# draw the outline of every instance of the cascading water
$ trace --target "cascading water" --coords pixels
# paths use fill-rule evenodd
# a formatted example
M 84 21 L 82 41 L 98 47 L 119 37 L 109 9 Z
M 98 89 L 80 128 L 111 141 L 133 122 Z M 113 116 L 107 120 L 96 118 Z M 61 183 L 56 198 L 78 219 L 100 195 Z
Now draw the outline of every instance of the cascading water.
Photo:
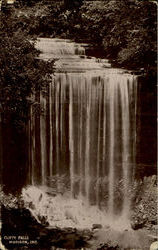
M 137 80 L 136 76 L 126 73 L 122 70 L 109 68 L 111 67 L 107 60 L 99 60 L 95 58 L 89 58 L 85 56 L 85 45 L 76 44 L 67 40 L 55 39 L 40 39 L 36 45 L 42 52 L 40 57 L 45 60 L 50 59 L 57 58 L 56 67 L 56 71 L 46 93 L 38 92 L 35 96 L 35 101 L 41 105 L 42 112 L 39 114 L 31 109 L 30 134 L 30 183 L 44 185 L 49 185 L 55 175 L 57 179 L 57 189 L 60 189 L 60 177 L 66 175 L 69 180 L 71 196 L 78 199 L 84 199 L 90 205 L 96 205 L 101 208 L 105 208 L 108 213 L 112 215 L 116 214 L 128 216 L 130 205 L 129 190 L 132 180 L 135 164 L 135 148 L 136 98 Z

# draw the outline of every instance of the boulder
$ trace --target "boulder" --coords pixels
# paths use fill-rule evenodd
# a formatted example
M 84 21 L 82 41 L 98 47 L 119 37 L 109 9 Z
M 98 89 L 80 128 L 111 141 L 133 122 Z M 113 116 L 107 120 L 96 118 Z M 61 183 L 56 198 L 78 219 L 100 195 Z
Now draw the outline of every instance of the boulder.
M 137 230 L 143 228 L 145 223 L 146 222 L 142 221 L 141 222 L 137 220 L 136 220 L 132 222 L 131 223 L 131 227 L 133 230 Z
M 103 228 L 102 227 L 102 225 L 100 224 L 93 224 L 92 226 L 92 230 L 99 229 Z

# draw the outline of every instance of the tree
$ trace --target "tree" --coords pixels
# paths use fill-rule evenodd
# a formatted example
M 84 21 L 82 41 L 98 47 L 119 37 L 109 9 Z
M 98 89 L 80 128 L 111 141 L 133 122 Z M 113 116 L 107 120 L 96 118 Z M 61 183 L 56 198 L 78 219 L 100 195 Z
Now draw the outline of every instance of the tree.
M 1 53 L 0 62 L 0 103 L 2 107 L 3 112 L 7 118 L 11 118 L 16 122 L 24 122 L 27 120 L 28 108 L 31 103 L 28 98 L 35 90 L 40 88 L 48 83 L 50 79 L 50 74 L 53 70 L 53 62 L 45 62 L 38 59 L 39 51 L 36 50 L 34 46 L 35 41 L 30 42 L 30 38 L 25 36 L 22 32 L 13 32 L 11 28 L 10 22 L 12 19 L 8 18 L 6 22 L 5 16 L 1 15 L 0 21 L 1 25 L 0 32 L 0 55 Z

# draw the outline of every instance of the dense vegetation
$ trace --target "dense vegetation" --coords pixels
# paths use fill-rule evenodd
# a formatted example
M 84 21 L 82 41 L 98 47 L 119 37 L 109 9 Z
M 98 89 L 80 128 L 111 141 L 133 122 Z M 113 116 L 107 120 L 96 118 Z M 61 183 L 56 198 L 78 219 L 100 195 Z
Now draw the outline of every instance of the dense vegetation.
M 29 34 L 33 35 L 53 37 L 61 37 L 87 41 L 101 49 L 102 56 L 112 59 L 114 59 L 116 64 L 122 67 L 133 69 L 138 69 L 142 68 L 149 72 L 156 72 L 156 55 L 157 51 L 156 44 L 156 31 L 157 27 L 156 22 L 157 7 L 154 1 L 148 0 L 120 0 L 85 1 L 80 8 L 80 4 L 72 8 L 66 7 L 62 1 L 49 1 L 43 0 L 30 10 L 30 12 L 26 16 L 25 9 L 21 14 L 19 19 L 17 22 L 18 27 L 23 30 L 27 30 Z M 43 13 L 38 14 L 40 9 L 43 9 Z
M 37 59 L 39 52 L 34 47 L 34 41 L 30 42 L 30 37 L 23 33 L 17 30 L 16 33 L 14 28 L 16 21 L 12 16 L 5 16 L 1 13 L 0 20 L 0 80 L 0 105 L 1 111 L 6 119 L 11 119 L 12 122 L 16 122 L 18 126 L 19 125 L 24 123 L 27 119 L 28 109 L 31 102 L 28 98 L 34 90 L 40 88 L 49 82 L 49 73 L 51 73 L 53 68 L 53 64 L 49 62 L 44 62 Z

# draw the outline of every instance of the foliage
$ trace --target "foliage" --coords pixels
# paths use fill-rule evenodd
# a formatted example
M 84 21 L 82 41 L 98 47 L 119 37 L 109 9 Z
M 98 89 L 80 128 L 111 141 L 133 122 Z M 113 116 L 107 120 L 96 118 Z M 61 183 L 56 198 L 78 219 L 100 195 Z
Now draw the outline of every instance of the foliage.
M 52 73 L 53 67 L 53 63 L 41 61 L 42 60 L 37 59 L 39 52 L 34 47 L 35 41 L 30 42 L 29 37 L 25 36 L 21 31 L 13 32 L 10 25 L 12 19 L 8 18 L 6 22 L 5 16 L 1 15 L 0 20 L 1 24 L 0 33 L 0 55 L 1 53 L 0 62 L 0 99 L 1 109 L 7 118 L 9 116 L 13 118 L 15 122 L 25 122 L 27 118 L 27 114 L 30 103 L 28 98 L 35 90 L 40 88 L 49 82 L 50 78 L 50 73 Z
M 155 69 L 156 65 L 156 55 L 157 51 L 156 46 L 156 30 L 157 28 L 156 23 L 157 7 L 154 1 L 146 0 L 106 0 L 102 1 L 85 1 L 83 5 L 78 9 L 65 9 L 64 3 L 61 1 L 49 1 L 47 4 L 47 10 L 44 15 L 32 18 L 32 15 L 26 17 L 25 15 L 21 16 L 21 25 L 25 26 L 22 30 L 27 30 L 29 34 L 33 35 L 34 34 L 41 36 L 69 38 L 77 40 L 85 40 L 96 46 L 96 45 L 103 49 L 104 57 L 115 59 L 117 65 L 128 68 L 135 69 L 145 68 L 146 71 L 150 71 L 150 69 Z
M 104 2 L 88 4 L 83 6 L 82 10 L 83 16 L 84 26 L 89 35 L 91 34 L 98 39 L 98 42 L 103 46 L 105 53 L 106 57 L 111 58 L 116 58 L 118 64 L 122 66 L 127 67 L 136 68 L 143 67 L 147 69 L 150 65 L 154 65 L 156 58 L 156 5 L 148 0 L 144 1 L 133 0 L 121 1 L 114 0 L 104 1 Z

